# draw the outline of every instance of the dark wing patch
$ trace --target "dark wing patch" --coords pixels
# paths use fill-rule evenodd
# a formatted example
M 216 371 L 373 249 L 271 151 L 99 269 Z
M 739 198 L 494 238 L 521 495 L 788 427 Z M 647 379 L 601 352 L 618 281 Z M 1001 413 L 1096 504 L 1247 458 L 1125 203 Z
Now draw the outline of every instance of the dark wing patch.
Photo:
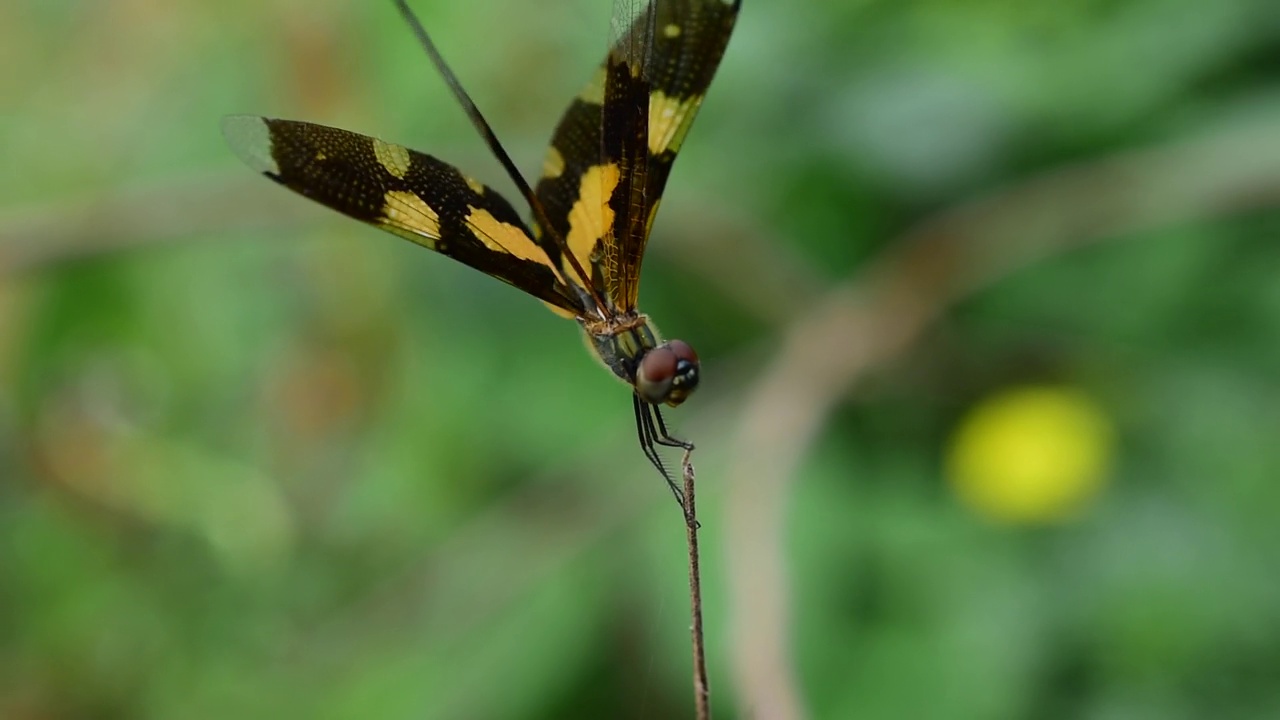
M 614 13 L 615 39 L 609 54 L 584 91 L 570 104 L 555 131 L 536 192 L 556 231 L 584 266 L 591 268 L 595 288 L 620 311 L 634 311 L 638 297 L 638 278 L 647 237 L 673 163 L 723 55 L 742 3 L 717 0 L 617 0 Z M 560 251 L 551 237 L 539 239 L 557 265 Z
M 537 227 L 540 244 L 557 265 L 563 269 L 568 267 L 559 244 L 561 238 L 581 264 L 592 276 L 591 281 L 598 294 L 608 300 L 600 267 L 599 242 L 612 218 L 604 216 L 612 188 L 604 190 L 617 182 L 617 168 L 604 169 L 601 160 L 601 113 L 604 95 L 604 69 L 600 68 L 582 92 L 571 101 L 554 133 L 544 161 L 541 176 L 535 188 L 535 194 L 542 205 L 552 226 L 550 234 Z
M 512 206 L 497 193 L 436 158 L 367 136 L 315 124 L 250 116 L 230 116 L 223 120 L 223 131 L 232 149 L 251 167 L 296 192 L 351 217 L 383 229 L 466 264 L 541 299 L 563 316 L 585 316 L 590 305 L 580 289 L 567 283 L 563 274 L 537 243 Z
M 602 113 L 602 156 L 619 167 L 619 181 L 606 200 L 615 220 L 605 231 L 602 241 L 602 266 L 607 296 L 623 312 L 636 309 L 635 299 L 628 294 L 629 287 L 637 286 L 647 232 L 647 218 L 650 207 L 657 207 L 658 197 L 648 197 L 649 155 L 649 118 L 651 87 L 646 72 L 653 59 L 653 33 L 656 14 L 652 4 L 630 23 L 615 43 L 605 62 L 605 89 Z M 622 23 L 627 13 L 633 12 L 632 2 L 625 2 L 615 10 L 614 23 Z M 658 10 L 676 3 L 653 0 Z

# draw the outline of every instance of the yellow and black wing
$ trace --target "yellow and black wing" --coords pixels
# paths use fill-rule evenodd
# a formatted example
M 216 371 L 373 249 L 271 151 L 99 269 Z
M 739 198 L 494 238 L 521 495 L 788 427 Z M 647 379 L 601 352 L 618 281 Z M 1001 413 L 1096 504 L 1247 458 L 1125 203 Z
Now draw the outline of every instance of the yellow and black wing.
M 740 8 L 741 0 L 615 0 L 614 39 L 609 55 L 584 90 L 571 102 L 554 133 L 535 192 L 546 213 L 555 235 L 564 239 L 567 248 L 591 274 L 594 289 L 620 312 L 636 310 L 639 274 L 646 241 L 672 165 L 722 57 Z M 558 267 L 566 267 L 558 246 L 542 233 L 539 241 Z
M 518 288 L 546 302 L 556 312 L 569 317 L 584 316 L 594 305 L 577 285 L 567 282 L 558 264 L 553 263 L 509 203 L 496 192 L 434 157 L 360 134 L 309 123 L 250 116 L 229 116 L 223 120 L 223 132 L 230 146 L 245 163 L 280 184 L 327 207 L 390 232 L 459 261 Z

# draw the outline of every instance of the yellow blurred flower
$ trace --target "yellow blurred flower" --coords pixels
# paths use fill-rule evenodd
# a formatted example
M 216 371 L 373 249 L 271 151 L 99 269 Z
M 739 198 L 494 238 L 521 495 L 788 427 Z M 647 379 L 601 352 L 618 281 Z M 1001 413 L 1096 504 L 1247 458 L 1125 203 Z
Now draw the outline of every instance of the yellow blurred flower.
M 1096 403 L 1081 393 L 1068 388 L 1028 387 L 1005 391 L 984 400 L 965 416 L 951 439 L 947 460 L 947 473 L 954 490 L 965 503 L 979 513 L 995 520 L 1014 523 L 1039 523 L 1060 520 L 1083 508 L 1098 494 L 1106 478 L 1113 454 L 1113 432 L 1110 420 Z

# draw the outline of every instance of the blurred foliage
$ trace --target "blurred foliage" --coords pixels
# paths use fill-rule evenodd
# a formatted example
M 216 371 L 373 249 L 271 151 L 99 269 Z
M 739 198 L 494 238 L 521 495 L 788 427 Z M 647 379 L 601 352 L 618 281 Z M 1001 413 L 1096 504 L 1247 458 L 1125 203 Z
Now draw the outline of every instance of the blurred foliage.
M 635 445 L 627 394 L 583 353 L 573 327 L 498 282 L 305 203 L 238 167 L 216 131 L 221 115 L 245 111 L 347 127 L 430 151 L 503 188 L 508 186 L 387 1 L 14 0 L 0 5 L 0 702 L 0 717 L 669 718 L 691 716 L 682 519 Z M 1217 212 L 1131 232 L 1030 267 L 964 300 L 893 366 L 882 368 L 842 404 L 789 486 L 785 545 L 792 618 L 787 637 L 804 705 L 815 718 L 1280 718 L 1280 218 L 1269 186 Z M 1280 124 L 1280 7 L 1271 0 L 1094 0 L 1060 3 L 746 1 L 735 39 L 669 187 L 646 266 L 644 306 L 670 335 L 693 341 L 706 367 L 705 390 L 671 419 L 698 444 L 712 685 L 718 717 L 758 717 L 734 679 L 744 638 L 728 637 L 726 564 L 752 567 L 720 534 L 736 480 L 721 473 L 740 402 L 791 316 L 933 214 L 1069 166 Z M 606 48 L 608 2 L 418 2 L 414 5 L 520 165 L 535 169 L 552 125 Z M 985 513 L 959 500 L 947 482 L 947 449 L 982 445 L 963 471 L 1003 508 L 1039 481 L 1006 471 L 1018 452 L 1099 452 L 1068 512 Z M 1033 406 L 973 430 L 984 409 L 1024 385 L 1054 388 L 1077 406 Z M 1170 169 L 1193 178 L 1228 176 L 1236 166 L 1229 161 Z M 35 226 L 70 244 L 66 253 L 25 248 Z M 1072 435 L 1079 422 L 1110 429 L 1092 440 Z M 1117 217 L 1161 210 L 1117 206 Z M 1100 176 L 1120 190 L 1133 178 Z

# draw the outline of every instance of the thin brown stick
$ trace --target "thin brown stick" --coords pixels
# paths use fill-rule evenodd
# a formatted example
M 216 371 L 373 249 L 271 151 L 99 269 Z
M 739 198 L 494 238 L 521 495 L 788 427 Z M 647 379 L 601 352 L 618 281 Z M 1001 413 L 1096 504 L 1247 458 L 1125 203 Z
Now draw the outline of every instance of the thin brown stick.
M 683 508 L 685 516 L 687 535 L 691 608 L 691 626 L 693 665 L 693 682 L 695 697 L 696 719 L 701 720 L 710 720 L 711 715 L 705 658 L 699 554 L 697 533 L 700 527 L 696 517 L 695 490 L 695 472 L 690 460 L 691 450 L 686 450 L 682 459 L 683 488 L 684 496 Z

